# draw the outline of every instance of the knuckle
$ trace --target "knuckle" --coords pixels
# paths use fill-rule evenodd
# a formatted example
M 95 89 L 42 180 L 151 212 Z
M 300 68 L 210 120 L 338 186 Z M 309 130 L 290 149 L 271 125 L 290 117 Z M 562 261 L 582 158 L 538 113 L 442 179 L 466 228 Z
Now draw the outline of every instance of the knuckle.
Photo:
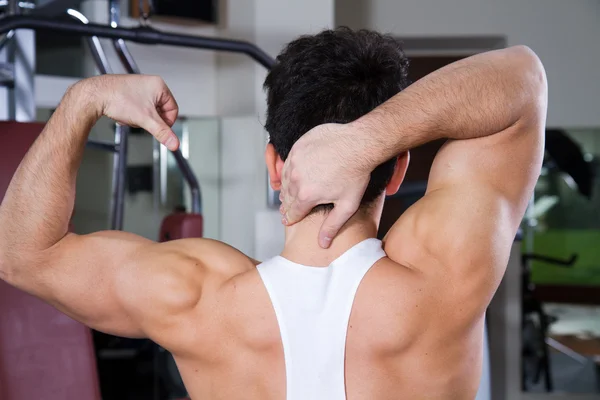
M 161 140 L 165 140 L 170 136 L 170 132 L 166 129 L 161 129 L 160 131 L 159 129 L 158 136 L 159 136 Z
M 292 182 L 298 182 L 300 179 L 300 172 L 297 170 L 299 169 L 291 169 L 289 172 L 289 177 Z
M 151 75 L 149 78 L 152 83 L 159 85 L 164 83 L 163 79 L 160 76 L 156 75 Z
M 307 188 L 303 188 L 299 190 L 297 196 L 298 201 L 302 202 L 306 202 L 310 200 L 311 198 L 311 190 Z
M 335 226 L 328 226 L 324 228 L 323 231 L 327 237 L 331 238 L 335 236 L 337 234 L 338 230 Z
M 337 205 L 338 206 L 340 215 L 345 216 L 343 217 L 348 217 L 352 216 L 355 212 L 357 208 L 354 204 L 355 203 L 342 203 Z

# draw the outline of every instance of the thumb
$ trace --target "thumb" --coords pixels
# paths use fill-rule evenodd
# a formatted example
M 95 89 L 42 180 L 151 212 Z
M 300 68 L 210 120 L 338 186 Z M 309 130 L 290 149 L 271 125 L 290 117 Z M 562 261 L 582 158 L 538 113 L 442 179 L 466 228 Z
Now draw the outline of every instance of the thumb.
M 321 227 L 319 235 L 319 245 L 325 249 L 329 248 L 333 239 L 346 222 L 352 217 L 358 208 L 352 204 L 347 205 L 337 204 L 331 212 L 327 216 Z
M 147 118 L 142 126 L 142 127 L 158 140 L 161 143 L 166 146 L 169 150 L 174 151 L 178 150 L 179 144 L 179 140 L 172 130 L 160 116 L 159 116 L 157 112 L 150 118 Z

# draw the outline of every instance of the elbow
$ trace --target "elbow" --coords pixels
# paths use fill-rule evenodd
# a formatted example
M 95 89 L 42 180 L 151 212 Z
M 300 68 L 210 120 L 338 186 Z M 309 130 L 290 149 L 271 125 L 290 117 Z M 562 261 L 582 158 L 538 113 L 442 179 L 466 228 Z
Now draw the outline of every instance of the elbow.
M 534 103 L 539 103 L 545 107 L 547 95 L 547 78 L 544 66 L 535 52 L 527 46 L 523 45 L 510 47 L 511 55 L 517 65 L 517 70 L 515 76 L 519 77 L 520 82 L 520 86 L 528 99 Z
M 513 63 L 513 77 L 517 79 L 516 86 L 521 100 L 519 109 L 521 114 L 517 121 L 529 127 L 536 126 L 544 126 L 546 117 L 548 100 L 547 98 L 548 89 L 546 73 L 543 64 L 535 52 L 528 47 L 523 45 L 519 45 L 506 49 L 510 52 L 509 56 Z

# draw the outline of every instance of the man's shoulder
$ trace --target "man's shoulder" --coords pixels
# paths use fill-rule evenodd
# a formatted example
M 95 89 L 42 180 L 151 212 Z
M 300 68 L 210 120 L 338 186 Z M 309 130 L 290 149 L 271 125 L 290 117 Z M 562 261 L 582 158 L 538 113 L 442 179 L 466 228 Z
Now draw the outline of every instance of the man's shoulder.
M 239 250 L 228 244 L 217 240 L 205 238 L 193 238 L 189 239 L 183 239 L 171 242 L 173 246 L 176 246 L 178 252 L 182 253 L 187 257 L 200 261 L 208 270 L 214 270 L 220 273 L 228 273 L 233 274 L 245 272 L 256 267 L 260 262 L 256 261 Z

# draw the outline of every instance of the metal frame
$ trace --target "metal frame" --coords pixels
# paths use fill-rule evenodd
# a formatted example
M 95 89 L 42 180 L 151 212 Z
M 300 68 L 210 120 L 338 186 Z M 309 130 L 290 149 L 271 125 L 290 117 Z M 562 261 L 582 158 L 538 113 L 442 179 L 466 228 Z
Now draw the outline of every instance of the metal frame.
M 246 54 L 269 70 L 275 64 L 275 60 L 255 45 L 248 42 L 234 40 L 166 33 L 149 27 L 126 28 L 118 27 L 120 8 L 117 0 L 110 1 L 110 26 L 91 23 L 81 15 L 69 14 L 79 22 L 47 19 L 39 16 L 11 15 L 0 19 L 0 34 L 20 29 L 29 29 L 37 31 L 49 31 L 67 33 L 90 38 L 88 41 L 92 54 L 101 73 L 110 73 L 111 69 L 98 39 L 99 37 L 112 39 L 118 55 L 128 73 L 139 73 L 139 69 L 125 44 L 125 40 L 146 44 L 159 44 L 200 49 L 213 50 Z M 93 148 L 111 151 L 115 153 L 113 176 L 112 200 L 113 212 L 111 218 L 112 229 L 122 230 L 123 222 L 125 172 L 127 157 L 127 145 L 128 127 L 117 125 L 114 144 L 91 142 L 87 145 Z M 192 197 L 192 212 L 199 213 L 201 208 L 200 188 L 196 177 L 180 150 L 173 153 L 185 179 L 190 186 Z
M 109 26 L 92 23 L 85 25 L 74 22 L 58 20 L 51 20 L 35 16 L 18 15 L 20 16 L 8 16 L 0 19 L 0 34 L 17 29 L 29 29 L 37 31 L 50 31 L 73 34 L 80 36 L 94 36 L 116 40 L 120 39 L 145 44 L 159 44 L 166 45 L 246 54 L 269 70 L 275 64 L 275 60 L 256 45 L 243 41 L 199 36 L 185 35 L 163 32 L 153 28 L 145 27 L 127 28 L 117 27 L 113 28 Z
M 185 180 L 190 188 L 191 196 L 191 212 L 195 214 L 201 213 L 201 194 L 198 181 L 186 158 L 182 155 L 181 148 L 172 153 Z M 119 38 L 113 41 L 113 45 L 118 56 L 127 73 L 132 74 L 142 74 L 129 50 L 124 40 Z M 120 4 L 119 0 L 110 0 L 109 5 L 110 26 L 113 28 L 118 28 L 120 13 Z M 154 172 L 153 176 L 154 182 L 159 184 L 155 186 L 155 190 L 160 186 L 160 182 L 156 180 L 160 175 L 157 166 L 160 162 L 160 158 L 155 156 L 161 152 L 155 150 L 160 149 L 159 143 L 155 141 L 153 150 L 154 168 Z M 119 140 L 122 143 L 127 142 L 128 130 L 121 129 Z M 119 190 L 125 190 L 118 187 L 115 196 L 120 194 Z M 120 155 L 121 160 L 124 155 Z M 123 205 L 119 204 L 120 208 Z

